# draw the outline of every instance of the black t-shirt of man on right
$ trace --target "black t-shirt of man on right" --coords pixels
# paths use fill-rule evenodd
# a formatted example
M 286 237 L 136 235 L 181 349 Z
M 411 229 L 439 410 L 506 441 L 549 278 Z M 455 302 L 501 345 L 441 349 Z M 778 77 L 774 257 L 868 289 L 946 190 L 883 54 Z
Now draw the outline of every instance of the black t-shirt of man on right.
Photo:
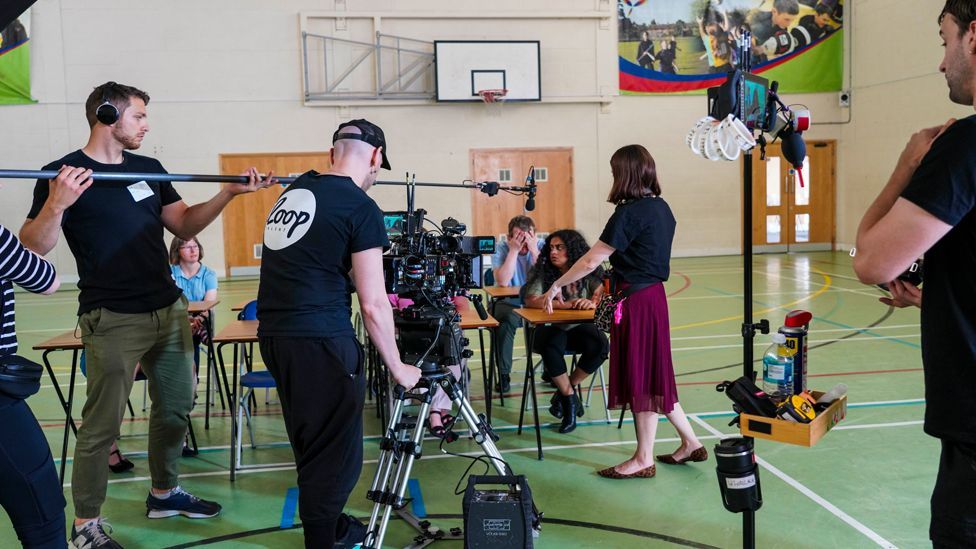
M 953 123 L 933 144 L 901 196 L 954 227 L 925 253 L 923 293 L 921 312 L 921 338 L 926 400 L 925 431 L 933 436 L 976 445 L 976 316 L 976 147 L 976 114 Z
M 324 337 L 353 336 L 354 332 L 350 319 L 352 283 L 349 275 L 352 254 L 374 248 L 389 246 L 381 211 L 374 201 L 348 177 L 310 172 L 300 177 L 279 197 L 266 219 L 258 300 L 259 336 Z

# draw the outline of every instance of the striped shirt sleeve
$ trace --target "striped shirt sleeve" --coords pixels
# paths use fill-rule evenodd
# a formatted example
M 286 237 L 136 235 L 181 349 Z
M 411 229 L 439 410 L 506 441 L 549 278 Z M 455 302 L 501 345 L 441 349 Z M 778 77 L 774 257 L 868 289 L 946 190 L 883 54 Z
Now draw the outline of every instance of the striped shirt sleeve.
M 42 257 L 23 247 L 12 232 L 0 225 L 0 279 L 12 282 L 33 293 L 41 293 L 51 287 L 54 282 L 56 274 L 53 265 Z

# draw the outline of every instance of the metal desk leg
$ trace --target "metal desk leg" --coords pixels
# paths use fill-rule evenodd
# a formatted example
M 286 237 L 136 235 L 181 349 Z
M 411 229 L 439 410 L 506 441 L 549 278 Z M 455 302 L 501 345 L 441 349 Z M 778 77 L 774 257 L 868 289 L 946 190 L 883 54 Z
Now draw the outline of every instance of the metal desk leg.
M 66 419 L 64 430 L 59 479 L 62 485 L 64 484 L 69 432 L 74 426 L 72 414 L 72 408 L 75 384 L 78 361 L 78 350 L 73 350 L 71 371 L 69 384 L 68 397 L 65 405 Z M 77 429 L 74 434 L 77 436 Z
M 486 378 L 485 399 L 486 417 L 489 424 L 491 423 L 492 413 L 492 397 L 496 359 L 495 351 L 496 341 L 495 329 L 489 329 L 489 341 L 491 348 L 489 355 L 489 365 L 487 373 L 483 372 L 483 376 L 487 376 Z M 482 344 L 482 354 L 484 353 Z
M 63 410 L 67 416 L 68 412 L 67 405 L 67 401 L 62 391 L 52 365 L 50 363 L 48 356 L 51 353 L 62 349 L 47 349 L 42 355 L 42 360 L 49 376 Z M 77 426 L 72 422 L 70 422 L 71 427 L 76 436 L 77 434 Z
M 233 483 L 235 479 L 235 466 L 236 440 L 238 428 L 235 410 L 231 410 L 231 424 L 230 459 L 230 479 Z M 235 366 L 233 370 L 234 391 L 230 398 L 231 400 L 236 402 L 237 370 L 236 363 L 236 343 L 234 344 L 235 352 Z M 222 343 L 218 345 L 216 353 L 218 358 L 219 365 L 222 370 L 224 369 L 223 348 L 227 343 Z
M 527 355 L 526 379 L 523 389 L 523 393 L 521 401 L 518 434 L 521 434 L 524 417 L 525 403 L 528 393 L 531 392 L 531 397 L 532 401 L 538 452 L 538 459 L 543 460 L 543 454 L 541 436 L 541 428 L 538 410 L 538 406 L 535 381 L 533 355 L 532 351 L 535 337 L 535 327 L 526 325 Z

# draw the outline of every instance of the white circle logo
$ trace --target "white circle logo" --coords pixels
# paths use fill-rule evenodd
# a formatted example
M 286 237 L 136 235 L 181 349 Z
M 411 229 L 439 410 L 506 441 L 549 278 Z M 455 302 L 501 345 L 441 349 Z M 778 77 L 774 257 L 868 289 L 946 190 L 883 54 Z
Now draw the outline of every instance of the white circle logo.
M 313 193 L 306 189 L 293 189 L 282 194 L 271 210 L 267 218 L 264 234 L 264 243 L 270 250 L 279 250 L 285 248 L 301 239 L 308 232 L 315 215 L 316 201 Z

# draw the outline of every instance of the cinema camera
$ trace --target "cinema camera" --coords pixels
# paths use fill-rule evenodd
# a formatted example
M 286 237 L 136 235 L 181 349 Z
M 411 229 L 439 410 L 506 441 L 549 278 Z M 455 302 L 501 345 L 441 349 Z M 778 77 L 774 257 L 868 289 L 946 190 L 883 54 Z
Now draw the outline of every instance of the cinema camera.
M 499 438 L 484 415 L 475 411 L 465 395 L 463 386 L 446 367 L 459 364 L 471 355 L 453 299 L 463 295 L 473 304 L 482 320 L 488 319 L 480 294 L 470 294 L 469 290 L 482 287 L 482 257 L 495 251 L 495 237 L 465 236 L 466 226 L 451 217 L 425 231 L 426 211 L 413 208 L 413 185 L 408 187 L 406 211 L 384 212 L 384 221 L 391 248 L 384 258 L 384 276 L 387 292 L 414 301 L 410 305 L 393 312 L 401 361 L 421 368 L 422 377 L 413 391 L 396 385 L 391 392 L 391 413 L 381 441 L 377 469 L 366 498 L 374 503 L 362 548 L 373 549 L 381 548 L 390 518 L 393 511 L 420 533 L 409 547 L 418 548 L 440 540 L 465 540 L 467 547 L 482 547 L 486 539 L 494 547 L 532 548 L 533 538 L 540 531 L 542 513 L 536 508 L 524 477 L 514 473 L 494 444 Z M 437 391 L 444 391 L 457 409 L 472 438 L 483 450 L 485 456 L 473 458 L 496 470 L 495 483 L 508 486 L 503 501 L 477 499 L 474 505 L 466 500 L 464 510 L 480 518 L 448 533 L 432 527 L 405 508 L 409 501 L 406 492 L 414 461 L 421 458 L 426 418 L 430 413 L 432 397 Z M 415 416 L 404 412 L 409 403 L 420 404 Z M 522 525 L 496 531 L 485 525 Z M 456 439 L 453 420 L 445 429 Z
M 495 237 L 465 237 L 466 226 L 452 218 L 445 219 L 435 230 L 425 231 L 422 224 L 425 219 L 426 211 L 419 209 L 412 212 L 406 211 L 384 213 L 384 221 L 392 247 L 384 259 L 384 276 L 388 293 L 413 300 L 411 305 L 395 312 L 395 318 L 402 359 L 405 363 L 415 364 L 426 373 L 433 373 L 448 365 L 459 364 L 461 358 L 468 358 L 471 352 L 463 349 L 467 343 L 461 335 L 459 317 L 453 302 L 454 297 L 463 296 L 470 300 L 483 320 L 487 318 L 480 295 L 470 294 L 468 290 L 482 287 L 482 263 L 484 254 L 494 254 Z

